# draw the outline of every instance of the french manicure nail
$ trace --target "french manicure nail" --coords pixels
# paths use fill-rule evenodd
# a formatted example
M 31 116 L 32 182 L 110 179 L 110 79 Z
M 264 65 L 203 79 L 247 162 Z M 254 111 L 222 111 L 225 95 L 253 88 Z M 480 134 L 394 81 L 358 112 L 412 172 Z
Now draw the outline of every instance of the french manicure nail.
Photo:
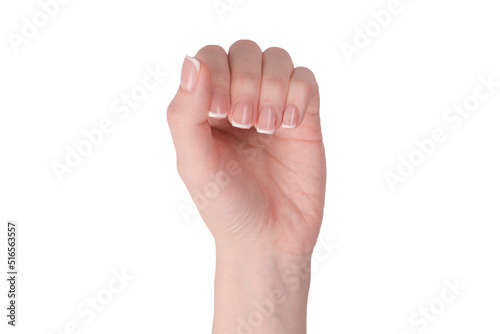
M 263 105 L 259 113 L 258 122 L 257 120 L 256 128 L 257 132 L 267 134 L 272 134 L 274 133 L 275 125 L 276 111 L 274 107 L 270 105 Z
M 236 103 L 233 111 L 232 120 L 232 126 L 244 129 L 248 129 L 252 126 L 253 106 L 251 102 L 247 100 L 241 100 Z
M 181 75 L 181 87 L 186 91 L 190 92 L 194 90 L 196 86 L 198 80 L 200 69 L 200 62 L 196 58 L 192 57 L 186 56 L 184 62 Z
M 213 94 L 212 95 L 211 107 L 209 113 L 209 117 L 216 118 L 220 118 L 218 119 L 225 118 L 227 115 L 227 108 L 226 97 L 224 93 L 219 90 L 214 90 Z
M 291 104 L 287 106 L 283 115 L 282 127 L 288 129 L 295 129 L 297 125 L 298 119 L 298 110 L 297 106 Z

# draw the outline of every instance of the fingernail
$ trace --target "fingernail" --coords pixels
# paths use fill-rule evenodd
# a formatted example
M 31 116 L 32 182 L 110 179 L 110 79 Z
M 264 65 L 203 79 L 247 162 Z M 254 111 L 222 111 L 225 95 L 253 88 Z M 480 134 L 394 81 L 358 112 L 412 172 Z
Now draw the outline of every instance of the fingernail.
M 216 118 L 225 118 L 227 115 L 227 108 L 226 97 L 224 93 L 222 91 L 218 90 L 214 90 L 213 94 L 212 95 L 211 107 L 209 113 L 209 117 Z
M 251 102 L 247 100 L 240 100 L 235 105 L 232 117 L 232 126 L 244 129 L 248 129 L 252 126 L 253 106 Z
M 297 125 L 298 119 L 298 110 L 297 106 L 291 104 L 287 106 L 283 115 L 282 127 L 288 129 L 295 129 Z
M 261 109 L 259 113 L 258 122 L 257 120 L 256 128 L 257 132 L 267 134 L 272 134 L 274 133 L 275 125 L 275 121 L 276 113 L 275 108 L 270 105 L 264 105 Z
M 186 56 L 184 62 L 182 70 L 181 79 L 181 88 L 189 92 L 193 91 L 197 83 L 200 70 L 200 62 L 196 58 L 192 57 Z

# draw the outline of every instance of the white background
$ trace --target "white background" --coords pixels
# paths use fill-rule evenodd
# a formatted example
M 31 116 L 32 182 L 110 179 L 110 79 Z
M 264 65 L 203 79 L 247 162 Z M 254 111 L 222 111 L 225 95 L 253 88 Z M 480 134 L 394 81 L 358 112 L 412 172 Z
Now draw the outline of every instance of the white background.
M 120 1 L 74 0 L 60 7 L 58 13 L 16 52 L 8 38 L 9 33 L 21 34 L 24 16 L 30 20 L 41 9 L 37 0 L 3 1 L 0 6 L 0 205 L 2 273 L 5 267 L 5 229 L 9 218 L 19 223 L 19 305 L 18 326 L 14 331 L 6 325 L 6 279 L 0 285 L 1 333 L 63 333 L 67 323 L 76 322 L 82 333 L 210 333 L 213 307 L 214 244 L 176 172 L 174 151 L 165 117 L 166 108 L 177 88 L 184 54 L 193 55 L 206 44 L 220 44 L 226 49 L 237 39 L 253 39 L 264 49 L 273 45 L 288 49 L 296 65 L 310 67 L 318 78 L 322 100 L 322 123 L 328 163 L 327 198 L 321 240 L 335 240 L 341 246 L 317 263 L 312 283 L 308 315 L 310 333 L 420 333 L 409 321 L 413 313 L 439 298 L 448 278 L 468 287 L 424 331 L 430 333 L 498 333 L 500 329 L 499 212 L 500 88 L 455 130 L 442 119 L 446 110 L 475 92 L 480 75 L 500 80 L 499 11 L 495 0 L 454 1 L 401 0 L 402 11 L 348 63 L 340 48 L 342 42 L 353 44 L 356 30 L 373 20 L 369 13 L 387 8 L 389 0 L 293 1 L 242 0 L 220 18 L 211 1 Z M 393 192 L 383 176 L 386 171 L 396 172 L 399 155 L 406 157 L 417 148 L 414 140 L 428 138 L 435 127 L 443 128 L 449 138 Z M 81 164 L 59 181 L 51 166 L 54 161 L 64 163 L 67 146 L 74 147 L 85 138 L 81 131 L 94 129 L 106 117 L 116 126 Z M 142 82 L 148 66 L 170 72 L 161 85 L 122 121 L 111 109 L 112 102 Z M 113 276 L 112 271 L 124 269 L 135 278 L 89 323 L 76 312 L 77 307 L 106 288 Z

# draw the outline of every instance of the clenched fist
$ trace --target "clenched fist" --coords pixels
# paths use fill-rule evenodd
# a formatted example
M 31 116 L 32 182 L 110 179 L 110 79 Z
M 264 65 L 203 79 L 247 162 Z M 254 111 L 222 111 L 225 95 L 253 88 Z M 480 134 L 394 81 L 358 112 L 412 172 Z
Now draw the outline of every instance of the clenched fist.
M 177 155 L 177 168 L 204 220 L 214 237 L 217 249 L 216 310 L 214 333 L 235 330 L 239 326 L 251 326 L 241 322 L 253 308 L 245 304 L 245 298 L 264 299 L 276 289 L 282 289 L 288 302 L 288 310 L 275 304 L 272 312 L 282 312 L 278 320 L 273 317 L 260 329 L 262 333 L 277 333 L 281 325 L 275 322 L 288 319 L 289 325 L 283 324 L 286 333 L 302 333 L 305 325 L 305 305 L 309 283 L 307 267 L 292 288 L 283 277 L 289 268 L 304 268 L 303 263 L 309 259 L 317 239 L 322 219 L 325 193 L 326 167 L 319 115 L 320 104 L 318 86 L 313 73 L 305 67 L 295 67 L 290 56 L 285 50 L 273 47 L 263 52 L 256 43 L 242 39 L 231 46 L 228 54 L 220 46 L 205 46 L 193 57 L 185 57 L 179 90 L 169 106 L 167 116 Z M 247 294 L 238 299 L 242 304 L 234 305 L 236 296 L 242 293 Z M 289 328 L 290 324 L 297 321 L 304 322 Z M 227 320 L 228 313 L 234 315 Z

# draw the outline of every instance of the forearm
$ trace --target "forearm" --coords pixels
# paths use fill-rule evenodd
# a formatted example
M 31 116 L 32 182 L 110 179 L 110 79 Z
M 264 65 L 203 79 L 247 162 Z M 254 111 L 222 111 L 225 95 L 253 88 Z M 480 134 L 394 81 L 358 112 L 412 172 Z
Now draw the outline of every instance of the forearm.
M 213 334 L 241 334 L 245 333 L 262 334 L 306 334 L 306 318 L 307 302 L 310 280 L 310 272 L 311 256 L 285 256 L 278 254 L 261 255 L 236 253 L 217 249 L 217 267 L 215 281 L 215 309 Z

